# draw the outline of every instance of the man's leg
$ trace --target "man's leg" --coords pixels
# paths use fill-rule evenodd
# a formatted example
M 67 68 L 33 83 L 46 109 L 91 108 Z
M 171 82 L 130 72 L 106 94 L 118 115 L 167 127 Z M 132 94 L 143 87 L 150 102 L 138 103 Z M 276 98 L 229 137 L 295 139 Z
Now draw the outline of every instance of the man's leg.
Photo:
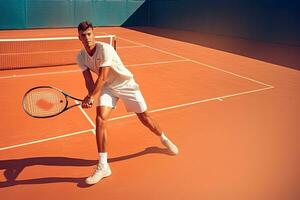
M 171 154 L 175 155 L 179 153 L 178 149 L 175 144 L 172 143 L 161 130 L 159 126 L 151 117 L 147 111 L 146 111 L 142 113 L 136 113 L 140 121 L 155 134 L 161 138 L 161 141 L 163 145 L 167 147 Z
M 107 162 L 107 122 L 109 118 L 112 108 L 105 106 L 99 106 L 95 109 L 97 110 L 96 123 L 96 135 L 97 147 L 99 155 L 99 162 L 96 171 L 90 176 L 86 179 L 86 183 L 89 184 L 94 184 L 98 182 L 103 178 L 108 176 L 111 175 L 111 171 Z
M 105 106 L 97 106 L 96 111 L 97 111 L 96 120 L 96 132 L 97 148 L 99 153 L 103 152 L 107 152 L 107 123 L 112 110 L 112 108 Z

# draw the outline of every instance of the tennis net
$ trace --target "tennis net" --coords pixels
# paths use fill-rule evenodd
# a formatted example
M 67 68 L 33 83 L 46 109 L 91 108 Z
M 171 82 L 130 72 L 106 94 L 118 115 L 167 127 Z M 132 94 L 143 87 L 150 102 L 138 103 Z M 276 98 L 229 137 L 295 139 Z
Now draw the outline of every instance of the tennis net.
M 78 37 L 54 37 L 50 38 L 33 38 L 11 39 L 0 39 L 0 70 L 17 69 L 26 68 L 43 67 L 54 66 L 69 65 L 76 64 L 76 55 L 82 47 L 81 43 L 78 39 Z M 107 43 L 111 45 L 116 49 L 116 39 L 115 35 L 104 35 L 100 36 L 95 36 L 96 40 Z

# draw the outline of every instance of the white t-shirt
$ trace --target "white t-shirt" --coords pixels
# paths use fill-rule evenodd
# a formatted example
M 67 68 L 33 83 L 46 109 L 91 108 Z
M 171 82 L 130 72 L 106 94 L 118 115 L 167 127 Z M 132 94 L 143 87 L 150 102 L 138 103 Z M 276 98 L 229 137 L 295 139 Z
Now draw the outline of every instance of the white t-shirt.
M 92 57 L 90 56 L 85 49 L 81 49 L 79 53 L 77 55 L 77 62 L 82 71 L 89 69 L 98 75 L 100 67 L 111 67 L 111 68 L 108 75 L 108 79 L 105 85 L 106 87 L 113 88 L 118 88 L 122 87 L 122 85 L 126 84 L 129 80 L 133 79 L 133 74 L 125 67 L 120 58 L 113 47 L 110 45 L 106 43 L 101 42 L 97 42 L 96 45 L 96 50 Z

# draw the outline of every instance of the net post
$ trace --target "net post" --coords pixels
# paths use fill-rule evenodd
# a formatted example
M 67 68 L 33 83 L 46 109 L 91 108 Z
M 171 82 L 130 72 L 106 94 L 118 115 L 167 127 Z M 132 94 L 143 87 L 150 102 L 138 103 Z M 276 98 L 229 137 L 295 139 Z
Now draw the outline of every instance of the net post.
M 116 51 L 117 49 L 117 45 L 116 42 L 117 44 L 116 37 L 114 37 L 113 42 L 113 46 Z
M 110 38 L 110 43 L 113 47 L 116 51 L 116 36 L 114 35 L 113 34 Z

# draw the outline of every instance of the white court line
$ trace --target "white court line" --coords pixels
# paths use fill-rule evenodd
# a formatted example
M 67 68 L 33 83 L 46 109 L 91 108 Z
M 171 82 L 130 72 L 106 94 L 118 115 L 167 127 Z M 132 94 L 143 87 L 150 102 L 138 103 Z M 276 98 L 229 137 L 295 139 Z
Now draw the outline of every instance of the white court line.
M 118 47 L 117 45 L 117 51 L 118 49 L 122 49 L 127 48 L 125 49 L 130 48 L 135 48 L 146 47 L 143 45 L 134 45 L 132 46 L 122 46 Z
M 187 60 L 197 64 L 205 66 L 209 68 L 224 72 L 224 73 L 231 74 L 231 75 L 251 81 L 265 86 L 268 87 L 274 87 L 274 86 L 267 84 L 257 80 L 255 80 L 251 78 L 240 75 L 232 72 L 215 67 L 211 65 L 210 65 L 200 62 L 184 57 L 173 53 L 156 48 L 140 43 L 123 38 L 118 36 L 119 39 L 127 41 L 137 45 L 142 45 L 149 48 L 163 53 L 166 54 L 179 58 L 183 60 Z
M 25 77 L 39 76 L 48 75 L 54 75 L 61 74 L 72 73 L 81 72 L 81 70 L 79 69 L 75 70 L 71 70 L 61 71 L 52 72 L 38 73 L 27 74 L 15 75 L 4 76 L 0 76 L 0 79 L 20 78 Z M 189 60 L 171 60 L 171 61 L 153 62 L 149 63 L 135 64 L 129 65 L 125 65 L 128 67 L 139 66 L 152 65 L 163 64 L 179 62 L 187 61 Z
M 125 65 L 128 67 L 143 66 L 147 65 L 151 65 L 166 64 L 180 62 L 186 62 L 190 60 L 186 60 L 182 59 L 183 60 L 173 60 L 169 61 L 153 62 L 138 64 Z
M 44 139 L 32 141 L 30 142 L 19 144 L 6 147 L 4 147 L 0 148 L 0 151 L 20 147 L 29 145 L 39 143 L 48 141 L 58 139 L 67 137 L 77 135 L 84 133 L 90 132 L 94 130 L 92 129 L 88 129 L 86 130 L 80 131 L 67 134 L 66 134 L 59 136 L 52 137 Z
M 252 93 L 254 93 L 274 88 L 272 87 L 267 87 L 263 88 L 254 90 L 237 93 L 222 96 L 206 99 L 196 101 L 167 107 L 153 110 L 152 110 L 148 112 L 153 113 L 180 108 L 198 104 L 217 100 L 219 101 L 228 98 L 237 96 L 246 95 Z M 83 112 L 85 116 L 93 126 L 93 129 L 89 129 L 77 132 L 66 134 L 60 136 L 52 137 L 40 140 L 14 145 L 0 148 L 0 151 L 5 150 L 16 148 L 33 144 L 40 143 L 52 140 L 68 137 L 79 134 L 89 132 L 94 132 L 95 125 L 94 124 L 88 115 L 87 115 L 84 110 Z M 136 114 L 128 114 L 126 115 L 125 115 L 109 119 L 108 121 L 114 121 L 136 116 Z
M 94 123 L 88 115 L 83 109 L 80 105 L 79 108 L 80 110 L 86 118 L 92 126 L 94 128 L 92 132 L 94 133 L 92 134 L 95 134 L 95 130 L 94 130 L 96 126 L 95 125 Z M 79 101 L 75 100 L 75 103 L 78 104 L 79 104 Z
M 69 70 L 61 71 L 51 72 L 39 73 L 25 74 L 17 75 L 1 76 L 0 79 L 4 79 L 17 78 L 29 77 L 36 76 L 51 75 L 64 74 L 68 73 L 81 72 L 81 70 L 79 69 L 77 70 Z
M 212 101 L 219 100 L 217 101 L 222 101 L 227 98 L 244 95 L 252 93 L 254 93 L 270 89 L 274 88 L 272 87 L 264 87 L 266 88 L 262 88 L 248 91 L 237 93 L 221 96 L 207 99 L 201 100 L 196 101 L 177 105 L 164 108 L 157 109 L 150 111 L 149 112 L 149 113 L 153 113 L 163 111 L 179 108 L 193 105 L 207 102 Z M 127 114 L 129 115 L 124 115 L 122 116 L 109 119 L 108 121 L 113 121 L 130 117 L 136 116 L 136 114 Z

